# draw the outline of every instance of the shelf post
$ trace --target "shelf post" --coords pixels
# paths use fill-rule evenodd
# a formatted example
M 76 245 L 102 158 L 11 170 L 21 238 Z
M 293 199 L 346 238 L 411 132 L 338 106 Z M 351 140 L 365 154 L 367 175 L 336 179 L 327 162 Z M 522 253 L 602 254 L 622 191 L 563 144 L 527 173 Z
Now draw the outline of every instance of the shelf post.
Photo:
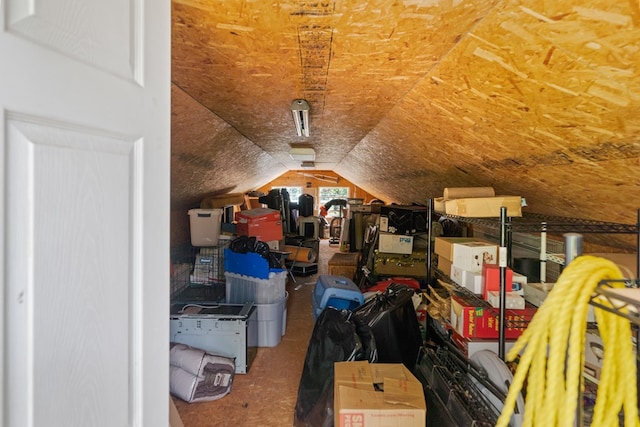
M 500 272 L 499 319 L 499 357 L 504 361 L 506 356 L 505 353 L 505 331 L 506 327 L 505 323 L 506 305 L 506 271 L 508 254 L 507 247 L 507 207 L 502 206 L 500 210 L 500 243 L 498 259 Z
M 432 274 L 433 268 L 432 257 L 433 247 L 432 236 L 433 228 L 432 224 L 433 210 L 433 199 L 429 198 L 427 201 L 427 243 L 426 266 L 426 281 L 428 285 L 432 284 Z

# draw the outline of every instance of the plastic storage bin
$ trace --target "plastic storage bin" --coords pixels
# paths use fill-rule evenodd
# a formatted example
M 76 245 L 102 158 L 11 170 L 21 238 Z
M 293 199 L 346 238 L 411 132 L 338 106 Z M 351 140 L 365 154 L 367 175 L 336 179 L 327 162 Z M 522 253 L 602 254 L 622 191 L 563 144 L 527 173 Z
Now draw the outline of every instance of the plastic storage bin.
M 320 275 L 316 283 L 312 297 L 312 302 L 314 321 L 326 307 L 330 306 L 339 309 L 347 309 L 352 310 L 364 303 L 364 298 L 361 291 L 353 281 L 343 276 Z
M 283 335 L 284 327 L 286 323 L 286 307 L 287 295 L 274 303 L 266 304 L 253 304 L 256 306 L 258 330 L 258 347 L 275 347 L 280 343 Z
M 280 301 L 285 295 L 287 271 L 269 273 L 269 279 L 262 279 L 225 271 L 226 285 L 226 302 L 230 304 L 242 304 L 246 302 L 253 302 L 257 304 L 269 304 Z
M 270 277 L 270 273 L 276 273 L 286 271 L 282 269 L 270 269 L 268 261 L 260 255 L 254 252 L 242 253 L 235 252 L 228 248 L 224 249 L 224 271 L 244 275 L 261 279 L 267 279 Z
M 222 209 L 192 209 L 188 211 L 190 219 L 191 242 L 193 246 L 217 246 L 221 228 Z

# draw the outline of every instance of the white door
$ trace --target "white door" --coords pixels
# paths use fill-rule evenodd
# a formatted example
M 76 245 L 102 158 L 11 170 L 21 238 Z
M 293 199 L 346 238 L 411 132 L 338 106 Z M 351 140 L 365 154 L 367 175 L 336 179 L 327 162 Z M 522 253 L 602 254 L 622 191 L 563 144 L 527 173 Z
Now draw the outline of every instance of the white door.
M 10 427 L 166 426 L 168 422 L 168 304 L 169 240 L 170 2 L 166 0 L 6 0 L 0 3 L 0 165 L 0 235 L 3 243 L 0 249 L 1 294 L 0 315 L 1 374 L 2 378 L 0 425 Z

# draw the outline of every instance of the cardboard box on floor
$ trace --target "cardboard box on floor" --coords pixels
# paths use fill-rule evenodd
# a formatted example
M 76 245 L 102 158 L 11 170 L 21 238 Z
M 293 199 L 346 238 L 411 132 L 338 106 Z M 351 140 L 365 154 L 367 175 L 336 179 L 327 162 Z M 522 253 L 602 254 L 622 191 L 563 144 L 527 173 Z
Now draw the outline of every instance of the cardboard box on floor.
M 426 404 L 422 384 L 403 364 L 381 363 L 370 364 L 366 361 L 355 361 L 353 362 L 335 362 L 334 367 L 334 423 L 336 427 L 424 427 L 426 423 Z M 384 391 L 376 391 L 376 387 L 381 387 Z

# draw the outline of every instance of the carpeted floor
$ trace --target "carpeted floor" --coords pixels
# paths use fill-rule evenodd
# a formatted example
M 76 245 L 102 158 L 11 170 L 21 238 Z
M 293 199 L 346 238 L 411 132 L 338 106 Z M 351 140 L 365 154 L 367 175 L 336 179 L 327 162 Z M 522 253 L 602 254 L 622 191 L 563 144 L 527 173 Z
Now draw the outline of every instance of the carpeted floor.
M 187 403 L 177 398 L 173 398 L 185 427 L 244 426 L 291 426 L 297 397 L 298 386 L 310 337 L 314 326 L 311 304 L 311 295 L 319 274 L 327 274 L 327 264 L 332 255 L 340 250 L 337 245 L 330 245 L 328 240 L 322 239 L 320 245 L 317 274 L 304 277 L 296 276 L 296 284 L 289 277 L 286 287 L 288 292 L 286 333 L 276 347 L 261 347 L 247 374 L 236 374 L 231 393 L 220 400 L 200 403 Z

